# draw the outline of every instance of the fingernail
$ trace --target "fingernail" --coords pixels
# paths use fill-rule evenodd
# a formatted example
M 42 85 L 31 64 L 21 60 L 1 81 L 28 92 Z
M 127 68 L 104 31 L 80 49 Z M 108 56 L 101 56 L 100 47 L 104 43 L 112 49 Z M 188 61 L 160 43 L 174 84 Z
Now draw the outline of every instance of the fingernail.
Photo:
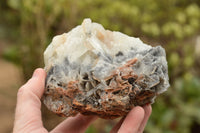
M 38 77 L 39 73 L 38 69 L 36 69 L 33 74 L 32 77 Z

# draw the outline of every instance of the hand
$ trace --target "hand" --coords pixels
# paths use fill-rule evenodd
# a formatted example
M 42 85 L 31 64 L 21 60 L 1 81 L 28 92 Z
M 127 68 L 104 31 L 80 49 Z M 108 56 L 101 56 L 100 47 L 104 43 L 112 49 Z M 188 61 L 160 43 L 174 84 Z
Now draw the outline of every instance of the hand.
M 44 90 L 45 80 L 46 74 L 44 70 L 40 68 L 36 69 L 31 79 L 24 85 L 19 89 L 17 96 L 17 103 L 16 107 L 15 120 L 14 124 L 13 133 L 48 133 L 48 132 L 43 126 L 42 120 L 41 117 L 41 102 L 40 100 L 43 94 Z M 149 117 L 151 113 L 151 105 L 147 105 L 142 108 L 143 107 L 136 107 L 131 110 L 125 118 L 121 119 L 111 131 L 111 133 L 119 132 L 120 133 L 142 133 Z M 56 128 L 51 131 L 51 133 L 84 133 L 89 125 L 95 120 L 98 118 L 95 116 L 84 116 L 80 114 L 75 117 L 70 117 L 68 118 L 57 126 Z

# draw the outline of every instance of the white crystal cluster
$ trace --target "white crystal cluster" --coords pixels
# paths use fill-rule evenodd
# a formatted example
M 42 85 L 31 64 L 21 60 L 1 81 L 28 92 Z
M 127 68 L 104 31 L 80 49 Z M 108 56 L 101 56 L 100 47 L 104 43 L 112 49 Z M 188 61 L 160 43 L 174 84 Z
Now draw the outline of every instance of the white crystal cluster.
M 54 37 L 52 42 L 49 46 L 44 53 L 45 61 L 45 66 L 49 66 L 48 62 L 49 63 L 56 62 L 56 63 L 61 61 L 67 56 L 70 62 L 78 62 L 87 65 L 93 63 L 93 62 L 99 54 L 103 55 L 107 54 L 113 58 L 120 50 L 123 54 L 130 50 L 131 47 L 134 47 L 136 51 L 134 52 L 141 52 L 139 51 L 147 50 L 151 48 L 151 46 L 145 44 L 138 38 L 130 37 L 126 35 L 119 32 L 112 32 L 108 30 L 105 30 L 100 24 L 96 23 L 92 23 L 90 19 L 85 19 L 82 24 L 83 25 L 78 26 L 68 33 L 66 33 Z

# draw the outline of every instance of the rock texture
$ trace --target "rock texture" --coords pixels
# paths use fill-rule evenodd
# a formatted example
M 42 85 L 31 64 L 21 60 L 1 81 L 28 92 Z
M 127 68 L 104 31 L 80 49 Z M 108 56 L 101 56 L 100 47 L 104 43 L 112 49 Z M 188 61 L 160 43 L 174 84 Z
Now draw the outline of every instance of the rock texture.
M 54 37 L 52 42 L 48 47 L 44 53 L 45 69 L 47 73 L 45 90 L 43 98 L 43 101 L 47 108 L 59 115 L 68 117 L 69 116 L 73 116 L 80 112 L 81 113 L 87 115 L 93 114 L 106 119 L 111 119 L 126 115 L 133 107 L 138 105 L 142 106 L 148 103 L 153 103 L 156 96 L 165 91 L 169 87 L 168 76 L 168 69 L 165 51 L 161 46 L 153 47 L 145 44 L 137 38 L 131 37 L 128 36 L 119 32 L 112 32 L 103 28 L 100 24 L 92 23 L 90 19 L 85 19 L 82 24 L 71 30 L 70 32 Z

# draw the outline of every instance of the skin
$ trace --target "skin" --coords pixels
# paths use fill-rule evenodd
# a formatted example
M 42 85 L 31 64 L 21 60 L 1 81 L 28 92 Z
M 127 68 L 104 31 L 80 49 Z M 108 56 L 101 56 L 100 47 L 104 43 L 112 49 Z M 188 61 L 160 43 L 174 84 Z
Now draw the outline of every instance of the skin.
M 41 116 L 41 102 L 40 100 L 43 94 L 44 90 L 45 80 L 46 74 L 44 70 L 40 68 L 39 68 L 34 71 L 32 78 L 18 90 L 17 98 L 17 102 L 15 116 L 15 120 L 14 124 L 13 133 L 48 133 L 47 129 L 44 128 Z M 141 133 L 145 130 L 144 129 L 152 110 L 151 105 L 145 105 L 144 107 L 140 107 L 140 106 L 135 107 L 128 113 L 126 117 L 124 117 L 114 126 L 110 132 L 111 133 Z M 78 115 L 74 117 L 70 117 L 65 120 L 52 130 L 50 133 L 84 133 L 90 124 L 96 120 L 98 118 L 95 116 L 86 116 L 79 114 Z

